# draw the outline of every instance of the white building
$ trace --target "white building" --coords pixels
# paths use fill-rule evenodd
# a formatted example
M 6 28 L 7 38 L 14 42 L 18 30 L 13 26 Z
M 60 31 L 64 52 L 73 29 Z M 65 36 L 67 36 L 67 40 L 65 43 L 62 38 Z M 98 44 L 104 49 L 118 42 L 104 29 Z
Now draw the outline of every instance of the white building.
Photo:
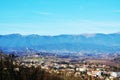
M 120 72 L 111 72 L 110 76 L 111 74 L 111 77 L 120 77 Z
M 83 67 L 84 68 L 76 68 L 76 71 L 84 72 L 87 71 L 87 68 Z

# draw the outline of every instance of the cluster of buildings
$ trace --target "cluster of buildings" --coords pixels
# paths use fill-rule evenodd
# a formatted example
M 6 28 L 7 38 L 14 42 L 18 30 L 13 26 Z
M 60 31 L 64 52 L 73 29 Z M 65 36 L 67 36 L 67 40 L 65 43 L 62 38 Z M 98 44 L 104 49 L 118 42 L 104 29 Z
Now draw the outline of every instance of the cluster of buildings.
M 28 56 L 21 58 L 21 61 L 19 63 L 20 65 L 29 67 L 33 66 L 36 67 L 40 66 L 41 68 L 42 69 L 43 69 L 50 73 L 54 73 L 64 76 L 69 76 L 71 75 L 75 77 L 83 76 L 86 77 L 86 76 L 97 77 L 101 79 L 105 79 L 106 77 L 106 80 L 114 80 L 114 78 L 116 78 L 120 79 L 120 71 L 115 71 L 111 70 L 111 66 L 100 64 L 83 63 L 76 62 L 74 63 L 69 62 L 70 59 L 65 59 L 55 58 L 54 56 L 52 57 L 53 56 L 47 57 L 49 56 L 42 58 L 44 57 L 40 57 L 39 55 L 31 55 L 33 56 Z

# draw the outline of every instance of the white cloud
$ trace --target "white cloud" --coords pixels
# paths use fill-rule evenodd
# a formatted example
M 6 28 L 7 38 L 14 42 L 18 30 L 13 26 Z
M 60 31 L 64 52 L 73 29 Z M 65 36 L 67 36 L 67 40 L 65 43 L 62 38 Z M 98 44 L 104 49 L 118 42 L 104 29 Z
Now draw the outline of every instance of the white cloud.
M 111 22 L 99 21 L 88 21 L 85 23 L 89 23 L 94 26 L 100 26 L 103 27 L 101 26 L 110 27 L 120 27 L 120 23 L 118 22 Z
M 47 12 L 43 12 L 37 11 L 34 13 L 42 15 L 51 15 L 51 13 Z
M 113 12 L 116 12 L 120 13 L 120 10 L 113 10 Z
M 11 23 L 0 23 L 1 29 L 0 31 L 3 31 L 3 33 L 7 33 L 7 32 L 11 31 L 11 33 L 13 32 L 17 33 L 18 32 L 26 34 L 32 33 L 45 34 L 49 35 L 48 34 L 52 35 L 59 34 L 74 34 L 89 33 L 112 33 L 120 31 L 120 23 L 118 22 L 111 22 L 99 21 L 83 20 L 78 20 L 76 21 L 65 21 L 49 22 L 33 23 L 17 23 L 19 24 L 15 23 L 17 24 Z

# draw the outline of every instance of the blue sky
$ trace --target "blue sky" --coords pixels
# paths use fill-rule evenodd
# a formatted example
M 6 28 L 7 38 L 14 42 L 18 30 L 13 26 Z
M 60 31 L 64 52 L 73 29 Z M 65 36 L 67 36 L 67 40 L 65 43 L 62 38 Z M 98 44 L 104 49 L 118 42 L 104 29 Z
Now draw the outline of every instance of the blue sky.
M 120 32 L 120 0 L 0 0 L 0 34 L 10 34 L 14 33 L 29 34 L 49 35 L 69 34 L 73 34 L 92 33 L 111 33 Z

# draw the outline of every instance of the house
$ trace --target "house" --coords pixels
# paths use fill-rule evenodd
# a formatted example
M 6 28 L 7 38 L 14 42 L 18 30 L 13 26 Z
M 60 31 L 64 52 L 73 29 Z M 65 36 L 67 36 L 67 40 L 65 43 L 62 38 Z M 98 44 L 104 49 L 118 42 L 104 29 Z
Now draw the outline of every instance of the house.
M 110 73 L 111 77 L 117 78 L 115 77 L 120 77 L 120 72 L 112 72 Z
M 87 71 L 87 68 L 83 67 L 84 68 L 76 68 L 76 71 L 85 72 Z

